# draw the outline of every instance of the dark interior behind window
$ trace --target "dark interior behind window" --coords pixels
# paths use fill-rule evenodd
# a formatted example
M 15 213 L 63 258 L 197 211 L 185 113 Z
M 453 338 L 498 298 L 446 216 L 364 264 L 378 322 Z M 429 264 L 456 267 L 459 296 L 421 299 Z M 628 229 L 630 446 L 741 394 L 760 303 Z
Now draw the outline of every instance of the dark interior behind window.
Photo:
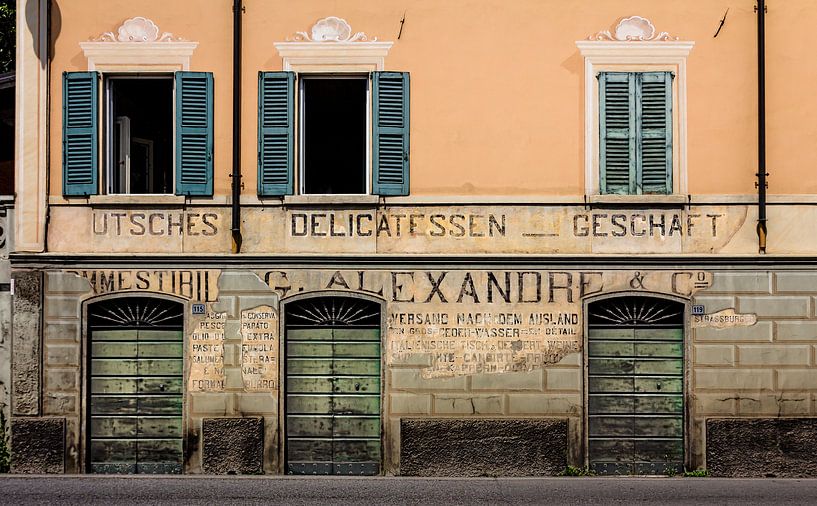
M 366 175 L 366 120 L 367 80 L 363 78 L 310 78 L 304 80 L 304 138 L 302 143 L 304 166 L 304 193 L 309 194 L 367 194 Z
M 110 82 L 110 88 L 112 109 L 111 113 L 110 158 L 112 166 L 109 172 L 111 179 L 111 189 L 113 193 L 145 194 L 173 194 L 173 79 L 168 78 L 113 78 Z

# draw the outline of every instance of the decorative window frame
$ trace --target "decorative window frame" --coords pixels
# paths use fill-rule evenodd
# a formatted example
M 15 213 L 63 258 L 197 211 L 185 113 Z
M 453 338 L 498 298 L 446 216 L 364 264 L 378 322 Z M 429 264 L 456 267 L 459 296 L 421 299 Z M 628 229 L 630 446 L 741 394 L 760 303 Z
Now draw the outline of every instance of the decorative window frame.
M 190 59 L 198 44 L 175 36 L 169 32 L 160 33 L 158 26 L 150 19 L 143 17 L 135 17 L 127 20 L 117 29 L 117 33 L 107 32 L 79 44 L 88 62 L 88 71 L 115 72 L 151 71 L 158 72 L 188 71 L 190 67 Z
M 637 201 L 654 202 L 685 202 L 688 191 L 687 172 L 687 75 L 686 60 L 695 43 L 691 41 L 682 41 L 664 32 L 657 34 L 651 21 L 639 16 L 631 16 L 620 21 L 612 34 L 607 30 L 575 43 L 585 61 L 584 77 L 585 119 L 585 193 L 591 202 Z M 599 88 L 597 75 L 605 71 L 628 72 L 655 71 L 670 71 L 675 73 L 673 88 L 673 154 L 672 194 L 667 195 L 600 195 L 599 143 Z
M 342 18 L 331 16 L 320 20 L 311 29 L 310 34 L 299 32 L 284 42 L 277 42 L 273 44 L 283 61 L 283 70 L 299 73 L 358 73 L 384 70 L 384 61 L 394 42 L 378 42 L 376 38 L 371 39 L 363 32 L 353 33 L 349 24 Z
M 370 38 L 363 32 L 353 32 L 347 20 L 334 16 L 330 16 L 319 20 L 311 27 L 310 32 L 297 32 L 285 41 L 273 44 L 282 60 L 282 70 L 303 74 L 307 77 L 311 74 L 328 74 L 362 75 L 385 69 L 385 59 L 394 42 L 379 42 L 376 37 Z M 304 161 L 301 143 L 304 135 L 301 119 L 303 115 L 303 79 L 298 79 L 295 101 L 296 162 L 294 174 L 295 194 L 285 196 L 285 203 L 339 202 L 345 199 L 350 199 L 355 202 L 364 202 L 379 198 L 372 191 L 373 164 L 372 155 L 372 88 L 367 89 L 366 128 L 366 193 L 358 195 L 334 195 L 308 194 L 304 192 Z

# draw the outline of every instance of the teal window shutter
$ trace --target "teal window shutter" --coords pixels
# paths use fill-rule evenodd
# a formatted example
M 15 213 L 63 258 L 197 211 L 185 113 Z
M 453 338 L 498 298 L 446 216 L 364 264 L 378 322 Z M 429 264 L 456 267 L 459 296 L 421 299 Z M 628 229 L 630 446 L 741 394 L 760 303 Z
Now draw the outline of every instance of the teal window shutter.
M 280 196 L 293 194 L 294 190 L 294 92 L 295 74 L 291 72 L 259 72 L 258 159 L 258 196 Z
M 213 74 L 208 72 L 185 72 L 175 72 L 176 114 L 176 143 L 175 147 L 176 181 L 176 195 L 208 196 L 213 194 Z
M 669 72 L 604 72 L 599 74 L 600 106 L 599 122 L 600 128 L 600 193 L 605 194 L 672 194 L 672 84 L 673 74 Z
M 649 194 L 672 194 L 672 82 L 673 74 L 669 72 L 648 72 L 636 74 L 639 80 L 636 104 L 640 127 L 638 131 L 637 145 L 639 154 L 637 168 L 639 189 L 638 193 Z
M 63 196 L 84 196 L 98 194 L 99 150 L 99 121 L 98 102 L 99 76 L 97 72 L 65 72 L 63 78 Z
M 409 100 L 410 81 L 408 72 L 373 72 L 373 173 L 372 190 L 375 195 L 409 195 L 409 119 L 410 115 Z
M 604 72 L 599 75 L 600 105 L 599 123 L 600 127 L 600 147 L 599 151 L 600 167 L 600 193 L 605 194 L 635 194 L 636 166 L 636 115 L 633 106 L 635 102 L 635 84 L 634 73 Z

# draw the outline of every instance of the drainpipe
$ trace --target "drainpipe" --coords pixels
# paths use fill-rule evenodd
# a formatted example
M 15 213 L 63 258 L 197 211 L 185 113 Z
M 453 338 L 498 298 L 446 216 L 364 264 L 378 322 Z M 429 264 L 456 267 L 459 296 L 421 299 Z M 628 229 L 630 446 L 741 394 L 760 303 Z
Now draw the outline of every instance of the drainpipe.
M 758 15 L 758 142 L 758 165 L 757 180 L 755 185 L 758 190 L 758 216 L 757 229 L 759 253 L 766 254 L 767 225 L 766 212 L 766 195 L 767 185 L 766 178 L 768 174 L 766 170 L 766 138 L 765 96 L 765 17 L 766 11 L 765 0 L 758 0 L 756 11 Z
M 243 9 L 242 0 L 234 0 L 233 5 L 233 103 L 232 164 L 232 214 L 231 218 L 232 252 L 239 253 L 241 249 L 242 238 L 241 231 L 241 215 L 240 198 L 242 182 L 240 165 L 241 161 L 241 66 L 242 18 Z

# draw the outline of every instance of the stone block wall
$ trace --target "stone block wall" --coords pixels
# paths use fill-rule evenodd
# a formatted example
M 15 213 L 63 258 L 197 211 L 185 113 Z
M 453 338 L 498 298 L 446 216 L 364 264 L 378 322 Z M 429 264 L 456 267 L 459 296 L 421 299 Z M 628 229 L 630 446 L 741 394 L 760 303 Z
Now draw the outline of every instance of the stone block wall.
M 724 328 L 692 328 L 691 389 L 691 436 L 693 460 L 696 466 L 705 466 L 704 452 L 709 455 L 706 419 L 727 417 L 750 418 L 817 417 L 817 273 L 793 271 L 739 272 L 714 272 L 713 287 L 695 298 L 693 303 L 705 305 L 707 314 L 732 307 L 737 314 L 753 314 L 758 317 L 755 325 Z M 747 448 L 735 447 L 733 452 L 752 451 L 747 440 Z
M 572 465 L 581 465 L 581 422 L 583 415 L 583 374 L 581 353 L 573 353 L 564 357 L 561 361 L 542 370 L 510 373 L 477 375 L 426 379 L 422 377 L 422 369 L 426 364 L 421 362 L 396 364 L 387 369 L 387 422 L 386 458 L 387 472 L 402 473 L 397 461 L 402 459 L 401 444 L 401 419 L 405 427 L 406 420 L 435 418 L 445 424 L 445 419 L 482 418 L 500 419 L 550 417 L 567 419 L 568 449 L 567 462 Z
M 273 473 L 278 472 L 278 392 L 245 392 L 242 375 L 240 320 L 242 311 L 264 305 L 278 307 L 278 295 L 253 273 L 245 271 L 224 271 L 219 277 L 219 301 L 213 304 L 212 311 L 226 312 L 224 348 L 225 390 L 221 392 L 189 392 L 187 396 L 187 425 L 188 431 L 186 472 L 194 473 L 205 472 L 227 472 L 220 466 L 202 466 L 206 445 L 202 432 L 204 420 L 222 417 L 249 417 L 264 428 L 259 443 L 263 442 L 264 456 L 262 472 Z M 250 468 L 241 466 L 236 472 Z M 188 331 L 185 341 L 190 337 Z

